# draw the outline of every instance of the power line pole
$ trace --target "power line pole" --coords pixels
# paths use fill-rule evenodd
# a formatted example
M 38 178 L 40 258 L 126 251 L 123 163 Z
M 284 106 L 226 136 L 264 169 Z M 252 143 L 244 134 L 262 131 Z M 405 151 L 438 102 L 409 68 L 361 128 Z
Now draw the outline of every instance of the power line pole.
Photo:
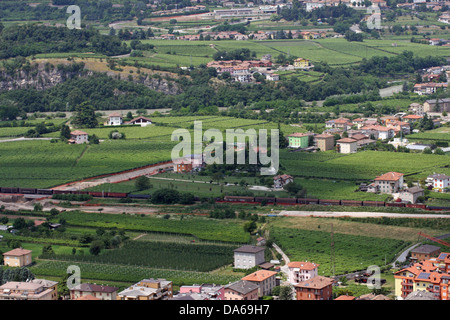
M 330 234 L 331 238 L 330 246 L 331 252 L 331 271 L 333 276 L 335 276 L 335 262 L 334 245 L 334 235 L 333 224 L 331 224 L 331 230 Z

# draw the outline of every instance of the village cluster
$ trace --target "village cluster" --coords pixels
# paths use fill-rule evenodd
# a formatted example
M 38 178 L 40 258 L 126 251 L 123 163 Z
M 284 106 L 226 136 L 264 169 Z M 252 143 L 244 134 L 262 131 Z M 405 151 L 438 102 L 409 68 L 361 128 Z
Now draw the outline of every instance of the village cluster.
M 342 285 L 336 278 L 320 276 L 318 270 L 319 264 L 306 261 L 294 261 L 281 266 L 278 260 L 265 261 L 264 255 L 265 245 L 264 239 L 260 238 L 257 246 L 245 245 L 234 250 L 234 267 L 238 269 L 258 269 L 235 282 L 224 285 L 213 284 L 185 285 L 180 286 L 179 291 L 175 293 L 171 279 L 144 279 L 121 291 L 115 287 L 87 282 L 68 287 L 71 294 L 65 299 L 76 300 L 258 300 L 266 296 L 271 296 L 275 286 L 291 287 L 292 300 L 390 300 L 382 294 L 365 294 L 358 297 L 343 295 L 333 298 L 333 287 Z M 395 281 L 395 298 L 401 300 L 448 300 L 450 273 L 450 253 L 441 252 L 440 247 L 431 245 L 423 245 L 412 250 L 409 266 L 405 267 L 394 273 Z M 0 286 L 0 300 L 56 300 L 58 296 L 58 282 L 45 279 L 34 279 L 26 282 L 10 281 Z M 4 258 L 4 265 L 12 267 L 22 267 L 32 264 L 31 250 L 17 248 L 3 254 Z M 371 279 L 369 274 L 348 276 L 364 283 Z

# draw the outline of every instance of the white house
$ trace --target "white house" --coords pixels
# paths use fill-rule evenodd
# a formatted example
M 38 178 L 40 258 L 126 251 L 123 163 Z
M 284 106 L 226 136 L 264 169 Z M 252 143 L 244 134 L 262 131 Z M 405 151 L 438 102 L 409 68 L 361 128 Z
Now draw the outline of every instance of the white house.
M 68 140 L 69 143 L 76 144 L 88 143 L 88 133 L 78 130 L 76 130 L 71 132 L 71 139 Z
M 336 149 L 340 152 L 338 153 L 345 153 L 345 154 L 349 153 L 353 153 L 357 152 L 357 149 L 358 145 L 357 140 L 350 138 L 344 138 L 336 141 L 338 148 Z
M 424 196 L 424 191 L 422 188 L 415 186 L 417 187 L 412 187 L 404 190 L 400 192 L 398 196 L 402 201 L 407 202 L 414 204 L 417 202 L 418 197 L 423 196 Z
M 258 246 L 245 245 L 234 250 L 234 267 L 238 269 L 249 269 L 259 265 L 265 262 L 264 255 L 265 248 Z
M 436 174 L 438 175 L 433 175 L 433 183 L 432 185 L 434 190 L 441 192 L 445 191 L 449 189 L 450 189 L 450 176 L 449 176 L 442 174 Z
M 314 277 L 318 276 L 318 268 L 319 264 L 308 262 L 290 262 L 288 265 L 288 279 L 291 284 L 297 284 L 304 281 L 308 280 Z
M 119 113 L 115 112 L 111 114 L 110 114 L 108 118 L 107 125 L 111 125 L 113 126 L 118 125 L 122 125 L 123 123 L 123 119 L 121 115 Z
M 148 118 L 141 116 L 138 117 L 133 119 L 127 122 L 126 123 L 126 124 L 137 125 L 141 125 L 141 127 L 142 127 L 153 124 L 152 123 L 152 120 Z

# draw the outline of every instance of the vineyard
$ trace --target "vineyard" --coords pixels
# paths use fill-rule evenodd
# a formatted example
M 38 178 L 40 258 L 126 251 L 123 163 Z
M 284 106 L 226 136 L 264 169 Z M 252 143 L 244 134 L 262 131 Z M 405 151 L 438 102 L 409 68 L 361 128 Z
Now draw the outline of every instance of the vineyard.
M 44 255 L 40 258 L 47 259 L 52 259 L 66 261 L 83 262 L 103 264 L 113 264 L 137 266 L 148 267 L 160 269 L 170 269 L 203 272 L 211 271 L 233 262 L 233 251 L 237 247 L 231 246 L 202 244 L 192 243 L 190 244 L 142 241 L 128 241 L 121 248 L 109 250 L 98 256 L 88 255 Z
M 370 265 L 384 266 L 386 261 L 387 263 L 392 262 L 396 254 L 406 247 L 410 243 L 406 241 L 392 239 L 371 237 L 360 235 L 353 235 L 334 233 L 335 274 L 343 274 L 366 269 Z M 291 261 L 303 261 L 307 260 L 320 264 L 319 270 L 319 274 L 327 276 L 332 275 L 331 256 L 331 238 L 329 232 L 286 228 L 273 228 L 270 233 L 275 243 L 280 246 L 285 253 L 290 257 Z
M 162 219 L 164 217 L 144 215 L 146 216 L 130 215 L 112 215 L 97 213 L 87 213 L 71 211 L 62 213 L 59 216 L 67 221 L 67 224 L 73 226 L 81 226 L 99 228 L 115 228 L 130 231 L 155 232 L 164 232 L 178 234 L 192 235 L 199 239 L 236 243 L 246 243 L 250 240 L 248 233 L 244 232 L 243 227 L 243 222 L 239 221 L 220 221 L 220 223 L 216 220 L 207 218 L 190 216 L 177 216 L 170 219 Z
M 133 283 L 149 278 L 157 278 L 170 279 L 175 285 L 201 283 L 207 283 L 226 284 L 238 280 L 242 277 L 233 275 L 222 275 L 206 272 L 201 272 L 174 270 L 157 269 L 139 266 L 129 266 L 113 264 L 103 264 L 79 262 L 67 261 L 48 261 L 41 261 L 30 268 L 33 273 L 42 277 L 48 276 L 55 277 L 65 277 L 69 265 L 77 265 L 80 269 L 82 279 L 86 281 L 92 280 L 103 281 L 117 281 Z

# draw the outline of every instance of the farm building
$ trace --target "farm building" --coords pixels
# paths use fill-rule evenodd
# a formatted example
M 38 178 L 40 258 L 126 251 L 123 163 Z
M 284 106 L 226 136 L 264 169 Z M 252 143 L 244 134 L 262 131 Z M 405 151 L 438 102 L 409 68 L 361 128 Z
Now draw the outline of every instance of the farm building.
M 321 151 L 325 151 L 332 150 L 334 147 L 334 136 L 330 134 L 321 134 L 315 136 L 316 145 Z
M 293 177 L 289 175 L 285 174 L 281 175 L 278 175 L 273 178 L 274 182 L 274 187 L 277 188 L 282 188 L 287 184 L 291 182 L 293 182 Z
M 140 116 L 126 122 L 125 124 L 138 125 L 139 125 L 142 127 L 153 124 L 152 123 L 152 120 L 148 118 L 141 116 Z
M 16 267 L 20 267 L 30 265 L 32 262 L 32 251 L 21 248 L 17 248 L 10 251 L 3 253 L 3 257 L 4 263 L 5 266 Z
M 264 254 L 265 248 L 263 247 L 247 245 L 246 245 L 234 250 L 234 267 L 238 269 L 249 269 L 254 267 L 260 264 L 265 262 Z
M 339 153 L 343 153 L 347 154 L 349 153 L 353 153 L 357 152 L 357 146 L 358 148 L 357 140 L 356 140 L 352 138 L 344 138 L 336 141 L 337 143 L 336 151 Z
M 118 125 L 122 125 L 123 123 L 123 119 L 121 115 L 119 113 L 115 112 L 108 116 L 108 120 L 106 124 L 107 125 L 113 126 Z
M 377 177 L 376 176 L 374 183 L 377 189 L 378 190 L 382 193 L 395 193 L 402 189 L 403 187 L 403 178 L 404 174 L 395 172 L 389 172 Z
M 88 137 L 88 133 L 78 130 L 76 130 L 71 132 L 71 139 L 70 139 L 67 141 L 71 144 L 80 144 L 87 143 L 89 142 Z

